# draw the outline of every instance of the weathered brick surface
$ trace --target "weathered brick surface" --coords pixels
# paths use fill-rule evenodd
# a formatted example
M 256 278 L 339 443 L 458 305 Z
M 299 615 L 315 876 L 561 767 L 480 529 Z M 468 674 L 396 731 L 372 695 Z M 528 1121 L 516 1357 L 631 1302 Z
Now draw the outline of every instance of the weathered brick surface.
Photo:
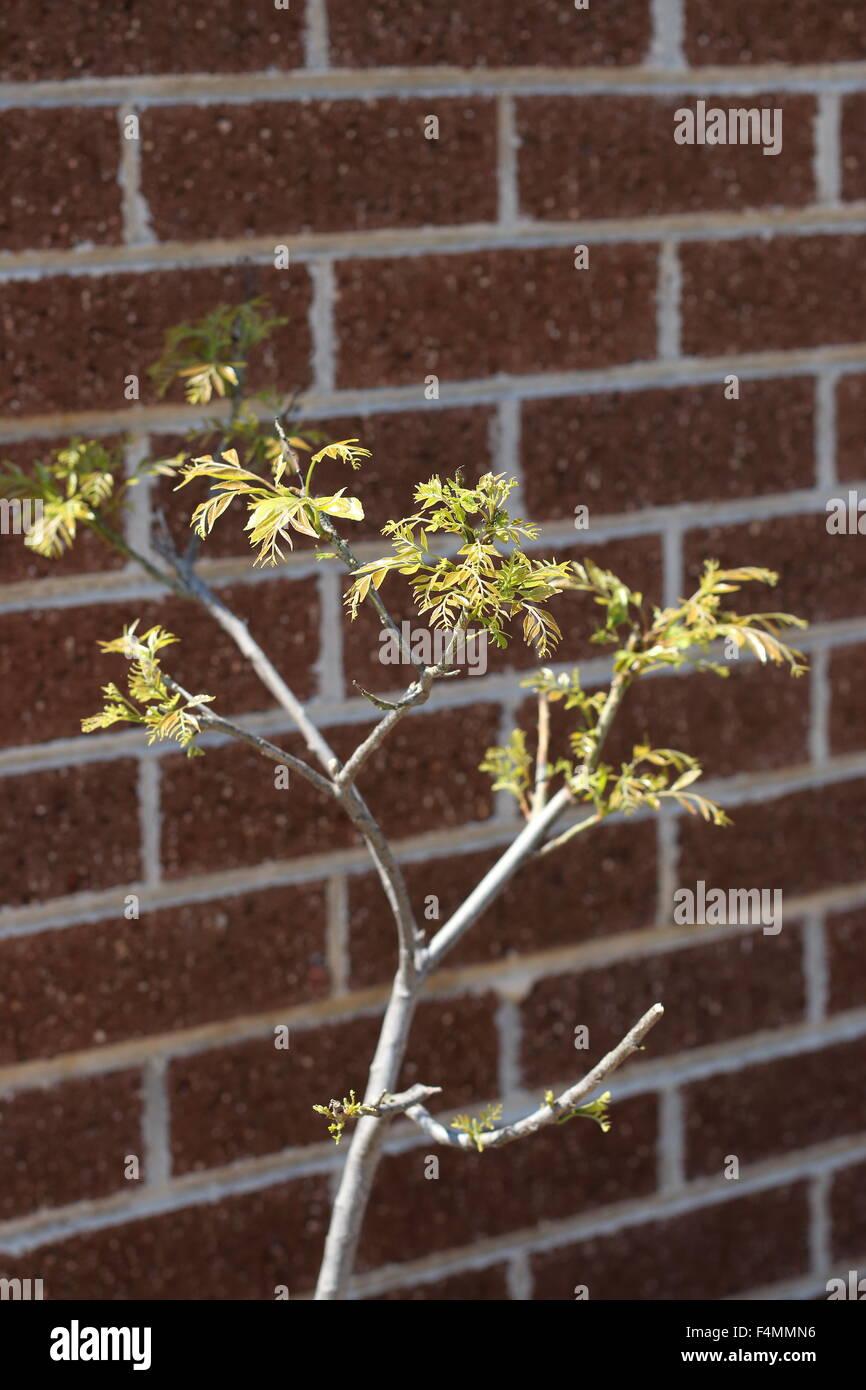
M 209 236 L 284 235 L 293 232 L 355 230 L 493 220 L 496 211 L 495 110 L 492 101 L 434 100 L 356 102 L 352 101 L 159 108 L 148 113 L 143 128 L 143 189 L 157 234 L 163 239 L 196 240 L 205 224 Z M 430 113 L 439 119 L 438 139 L 425 138 L 425 120 Z M 233 191 L 244 183 L 251 192 L 239 199 Z M 255 191 L 264 185 L 269 191 L 265 199 Z M 395 186 L 393 168 L 402 171 Z
M 856 269 L 862 262 L 865 238 L 856 235 L 786 236 L 771 240 L 751 238 L 711 242 L 689 241 L 680 247 L 682 275 L 683 352 L 688 355 L 711 356 L 725 353 L 804 349 L 860 342 L 866 299 Z M 840 283 L 848 287 L 846 295 L 837 293 Z
M 686 28 L 685 45 L 688 61 L 693 64 L 737 64 L 770 63 L 806 64 L 815 62 L 862 61 L 866 56 L 866 43 L 858 7 L 850 3 L 818 7 L 809 0 L 766 0 L 758 7 L 744 7 L 735 0 L 686 0 Z
M 0 1060 L 7 1063 L 98 1046 L 310 1001 L 327 992 L 328 976 L 325 964 L 325 910 L 321 885 L 306 885 L 228 896 L 216 901 L 148 911 L 146 894 L 140 896 L 140 918 L 126 919 L 120 898 L 116 918 L 0 941 Z
M 309 376 L 308 278 L 302 267 L 283 272 L 257 268 L 204 269 L 90 276 L 51 276 L 41 279 L 9 281 L 0 285 L 0 311 L 5 329 L 1 360 L 3 385 L 0 389 L 0 412 L 9 415 L 43 413 L 48 405 L 55 411 L 122 410 L 126 376 L 138 375 L 141 401 L 156 399 L 146 371 L 161 353 L 165 331 L 180 320 L 198 318 L 221 302 L 232 302 L 256 294 L 269 295 L 273 309 L 291 319 L 257 355 L 251 383 L 270 387 L 277 378 L 290 389 L 306 386 Z M 76 370 L 70 371 L 68 343 L 76 343 Z
M 863 690 L 866 673 L 866 648 L 857 645 L 837 648 L 831 654 L 829 667 L 831 692 L 830 727 L 830 742 L 834 753 L 858 752 L 866 743 L 866 726 L 864 722 Z
M 0 180 L 0 249 L 7 250 L 72 246 L 84 243 L 116 243 L 121 237 L 121 192 L 117 177 L 121 146 L 117 116 L 113 110 L 59 108 L 33 111 L 16 109 L 0 112 L 0 137 L 5 151 Z M 32 177 L 35 163 L 41 172 L 38 180 Z
M 579 12 L 550 0 L 515 0 L 492 0 L 483 13 L 466 5 L 454 6 L 442 0 L 429 4 L 418 1 L 385 0 L 359 8 L 350 0 L 329 0 L 328 13 L 332 61 L 336 66 L 373 67 L 400 65 L 515 66 L 552 64 L 556 66 L 625 65 L 641 62 L 652 36 L 648 0 L 625 3 L 621 0 Z
M 506 1301 L 510 1298 L 506 1267 L 502 1264 L 478 1269 L 467 1270 L 437 1281 L 397 1289 L 364 1301 Z
M 834 1258 L 854 1257 L 861 1258 L 866 1245 L 866 1204 L 863 1199 L 864 1186 L 866 1186 L 866 1164 L 861 1163 L 843 1169 L 833 1176 L 830 1191 L 830 1213 L 832 1236 L 832 1253 Z M 848 1268 L 833 1270 L 834 1275 L 848 1281 Z
M 718 146 L 676 144 L 674 137 L 677 110 L 696 108 L 687 96 L 657 98 L 616 95 L 583 97 L 545 96 L 518 100 L 521 211 L 542 219 L 625 217 L 802 204 L 811 202 L 815 191 L 811 165 L 814 100 L 789 94 L 765 93 L 736 100 L 737 107 L 782 110 L 783 145 L 779 154 L 768 159 L 759 144 Z M 727 98 L 706 95 L 707 107 L 730 107 L 733 103 Z
M 0 855 L 5 907 L 114 887 L 137 879 L 140 872 L 136 761 L 119 759 L 100 763 L 38 771 L 5 777 L 0 784 L 4 795 L 6 833 Z M 111 826 L 110 836 L 105 833 L 107 824 Z
M 633 1226 L 533 1256 L 534 1298 L 555 1301 L 574 1300 L 576 1286 L 587 1287 L 590 1300 L 716 1300 L 779 1280 L 805 1274 L 809 1264 L 807 1184 L 798 1183 L 716 1203 L 701 1210 Z
M 828 1004 L 831 1010 L 843 1010 L 862 1007 L 864 1001 L 863 974 L 862 966 L 864 942 L 866 942 L 866 915 L 862 910 L 830 915 L 826 924 L 826 934 L 829 974 Z
M 337 321 L 341 344 L 337 383 L 343 386 L 417 385 L 421 398 L 426 377 L 433 373 L 445 381 L 513 373 L 585 369 L 648 359 L 654 352 L 655 247 L 640 245 L 594 247 L 590 270 L 576 270 L 572 248 L 495 251 L 386 260 L 343 261 L 337 265 Z
M 359 1059 L 373 1055 L 382 1016 L 361 1018 L 320 1029 L 291 1029 L 289 1048 L 276 1048 L 272 1031 L 255 1040 L 175 1060 L 170 1074 L 174 1163 L 178 1173 L 218 1166 L 243 1157 L 328 1141 L 327 1120 L 312 1111 L 313 1104 L 326 1104 L 332 1095 L 345 1095 L 351 1085 L 362 1095 L 364 1079 L 357 1071 Z M 432 1075 L 442 1078 L 441 1107 L 462 1106 L 496 1093 L 498 1045 L 495 1023 L 496 999 L 491 995 L 420 1005 L 399 1087 L 414 1085 Z M 464 1038 L 468 1032 L 474 1039 L 473 1049 L 466 1049 Z
M 54 1300 L 274 1300 L 276 1286 L 287 1285 L 291 1296 L 313 1286 L 321 1254 L 329 1203 L 327 1179 L 316 1175 L 278 1184 L 271 1187 L 80 1234 L 42 1246 L 17 1259 L 3 1259 L 7 1277 L 43 1277 L 46 1296 Z
M 740 1036 L 798 1021 L 803 1017 L 805 993 L 800 958 L 801 942 L 799 929 L 788 925 L 777 938 L 756 932 L 745 935 L 733 928 L 731 938 L 615 963 L 579 974 L 550 977 L 535 984 L 523 1005 L 523 1070 L 525 1083 L 533 1087 L 567 1080 L 575 1066 L 588 1055 L 575 1047 L 575 1028 L 588 1028 L 590 1057 L 603 1057 L 654 1002 L 662 1002 L 666 1012 L 646 1043 L 646 1056 L 657 1057 L 696 1047 L 705 1047 Z M 700 942 L 700 926 L 694 927 L 696 942 Z
M 866 375 L 859 373 L 845 374 L 838 382 L 836 397 L 837 429 L 837 466 L 839 478 L 843 480 L 859 480 L 866 474 L 866 464 L 864 460 L 863 441 L 866 430 Z
M 814 387 L 807 377 L 782 380 L 740 381 L 738 401 L 725 399 L 725 384 L 635 391 L 525 401 L 522 410 L 522 451 L 526 482 L 525 495 L 531 514 L 540 519 L 568 517 L 580 503 L 590 509 L 590 518 L 692 501 L 708 502 L 809 487 L 814 478 L 813 441 Z
M 813 789 L 794 792 L 757 803 L 738 806 L 732 812 L 733 825 L 725 829 L 723 835 L 710 826 L 692 819 L 680 823 L 680 881 L 686 885 L 704 879 L 709 887 L 779 888 L 787 895 L 800 895 L 859 880 L 862 872 L 863 835 L 861 827 L 866 801 L 866 783 L 860 778 Z
M 131 0 L 110 24 L 106 23 L 104 6 L 97 0 L 79 0 L 67 10 L 61 25 L 49 0 L 40 0 L 34 7 L 25 0 L 11 0 L 0 20 L 0 80 L 22 82 L 90 76 L 124 76 L 150 73 L 253 72 L 269 68 L 288 69 L 302 63 L 302 6 L 278 10 L 270 0 L 256 0 L 240 9 L 228 0 L 214 0 L 207 13 L 186 0 L 166 10 L 140 0 Z
M 146 1176 L 140 1119 L 140 1073 L 129 1071 L 100 1077 L 66 1081 L 54 1088 L 22 1091 L 0 1102 L 0 1155 L 4 1176 L 0 1205 L 0 1217 L 5 1220 L 37 1209 L 66 1205 L 82 1199 L 100 1197 L 120 1191 L 128 1180 L 124 1173 L 127 1157 L 138 1157 L 142 1179 Z
M 866 1039 L 859 1039 L 714 1076 L 687 1086 L 684 1091 L 687 1171 L 692 1175 L 722 1174 L 726 1156 L 735 1154 L 744 1166 L 786 1151 L 826 1144 L 843 1136 L 859 1134 L 866 1129 L 866 1098 L 862 1084 Z
M 866 96 L 859 92 L 848 95 L 843 101 L 841 118 L 842 158 L 842 191 L 844 199 L 859 200 L 866 197 L 866 144 L 864 140 L 864 122 L 866 118 Z

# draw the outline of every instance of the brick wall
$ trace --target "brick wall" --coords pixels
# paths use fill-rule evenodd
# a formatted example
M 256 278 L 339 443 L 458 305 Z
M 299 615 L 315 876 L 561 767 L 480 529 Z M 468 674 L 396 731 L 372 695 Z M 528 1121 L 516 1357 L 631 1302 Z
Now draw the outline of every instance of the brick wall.
M 5 151 L 0 208 L 0 453 L 22 463 L 71 432 L 127 438 L 128 461 L 171 449 L 191 418 L 183 405 L 124 400 L 124 376 L 145 373 L 167 325 L 226 300 L 264 292 L 288 319 L 263 372 L 304 393 L 307 420 L 372 447 L 362 554 L 376 553 L 375 530 L 433 470 L 509 470 L 556 554 L 591 554 L 661 600 L 675 599 L 704 555 L 779 568 L 778 606 L 809 616 L 810 676 L 797 684 L 742 663 L 726 684 L 695 674 L 653 680 L 633 697 L 627 729 L 698 752 L 736 825 L 725 833 L 669 818 L 606 827 L 540 872 L 528 868 L 429 986 L 404 1079 L 445 1083 L 444 1114 L 501 1096 L 512 1113 L 581 1067 L 572 1032 L 585 1023 L 597 1057 L 658 997 L 668 1010 L 645 1055 L 617 1081 L 613 1132 L 573 1124 L 479 1160 L 443 1151 L 438 1182 L 424 1180 L 425 1140 L 395 1126 L 363 1241 L 359 1297 L 569 1300 L 580 1283 L 596 1298 L 819 1297 L 829 1276 L 866 1260 L 866 998 L 866 739 L 860 681 L 866 672 L 866 552 L 861 538 L 826 534 L 824 502 L 861 482 L 866 401 L 866 39 L 861 5 L 810 0 L 595 0 L 581 13 L 569 1 L 333 0 L 123 6 L 7 2 L 0 18 L 0 133 Z M 339 1158 L 309 1104 L 362 1084 L 394 960 L 382 896 L 347 825 L 299 787 L 288 798 L 250 752 L 218 743 L 196 764 L 126 732 L 79 736 L 106 672 L 93 644 L 139 614 L 183 634 L 175 672 L 273 738 L 289 735 L 286 720 L 209 622 L 85 539 L 63 563 L 41 563 L 8 536 L 0 542 L 4 911 L 0 915 L 0 1237 L 3 1272 L 44 1278 L 49 1298 L 270 1298 L 277 1283 L 299 1297 L 312 1288 Z M 364 789 L 394 835 L 416 905 L 437 894 L 443 918 L 514 833 L 512 813 L 475 769 L 481 752 L 520 712 L 522 655 L 511 651 L 484 684 L 449 682 L 368 770 Z M 280 572 L 252 573 L 242 537 L 230 528 L 207 551 L 201 570 L 267 640 L 286 676 L 343 751 L 371 719 L 350 682 L 383 685 L 374 624 L 340 630 L 340 577 L 299 548 Z M 676 146 L 672 112 L 697 100 L 783 109 L 784 151 Z M 696 882 L 784 889 L 785 929 L 673 926 L 672 890 Z M 605 659 L 583 641 L 589 607 L 565 600 L 563 661 L 582 658 L 588 682 L 606 677 Z M 146 546 L 153 499 L 141 488 L 125 525 Z M 590 506 L 591 530 L 578 536 L 571 521 L 577 504 Z M 273 1049 L 274 1025 L 291 1027 L 290 1051 Z M 574 269 L 575 245 L 590 246 L 590 271 Z M 290 246 L 290 270 L 273 269 L 276 245 Z M 124 919 L 127 894 L 140 896 L 141 919 Z M 723 398 L 727 375 L 740 376 L 740 400 Z M 142 1160 L 138 1181 L 123 1176 L 128 1154 Z M 440 377 L 440 400 L 424 399 L 428 375 Z M 139 140 L 122 138 L 127 116 L 139 117 Z M 426 116 L 439 117 L 439 140 L 424 140 Z M 723 1177 L 727 1155 L 740 1158 L 739 1180 Z

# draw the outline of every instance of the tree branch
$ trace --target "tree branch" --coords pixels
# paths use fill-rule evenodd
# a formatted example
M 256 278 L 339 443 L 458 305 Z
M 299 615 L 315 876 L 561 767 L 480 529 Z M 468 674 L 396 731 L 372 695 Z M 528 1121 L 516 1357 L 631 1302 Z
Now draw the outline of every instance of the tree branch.
M 640 1049 L 643 1040 L 663 1015 L 663 1006 L 657 1002 L 642 1017 L 616 1047 L 579 1081 L 560 1094 L 551 1104 L 545 1102 L 533 1112 L 513 1123 L 478 1135 L 477 1140 L 465 1133 L 457 1132 L 435 1120 L 421 1103 L 407 1107 L 405 1114 L 437 1143 L 475 1152 L 479 1145 L 483 1148 L 496 1148 L 532 1134 L 565 1117 L 587 1098 L 635 1052 Z

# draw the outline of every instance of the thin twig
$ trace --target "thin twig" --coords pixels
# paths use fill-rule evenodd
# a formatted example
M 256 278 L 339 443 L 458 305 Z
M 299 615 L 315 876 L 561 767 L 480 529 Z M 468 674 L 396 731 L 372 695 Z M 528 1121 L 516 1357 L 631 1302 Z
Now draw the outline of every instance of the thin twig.
M 548 760 L 550 733 L 550 707 L 547 691 L 538 691 L 537 740 L 536 770 L 534 787 L 533 810 L 537 814 L 546 803 L 549 777 Z
M 645 1037 L 664 1014 L 663 1006 L 657 1002 L 642 1017 L 616 1047 L 579 1081 L 564 1091 L 550 1103 L 545 1102 L 534 1111 L 511 1124 L 479 1134 L 477 1138 L 463 1132 L 457 1132 L 433 1118 L 421 1103 L 406 1109 L 406 1115 L 437 1143 L 466 1150 L 496 1148 L 534 1133 L 566 1116 L 588 1097 L 640 1047 Z

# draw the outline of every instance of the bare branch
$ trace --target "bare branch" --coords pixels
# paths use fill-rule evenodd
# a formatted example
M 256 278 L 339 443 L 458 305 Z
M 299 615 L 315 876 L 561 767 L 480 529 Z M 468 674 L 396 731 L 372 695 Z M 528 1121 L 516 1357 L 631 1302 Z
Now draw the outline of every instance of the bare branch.
M 548 782 L 548 760 L 550 736 L 550 707 L 547 691 L 538 691 L 537 744 L 536 768 L 533 803 L 533 811 L 538 812 L 544 807 L 547 798 Z
M 464 1132 L 457 1132 L 433 1118 L 421 1103 L 406 1109 L 407 1116 L 437 1143 L 470 1151 L 498 1147 L 537 1132 L 548 1125 L 565 1119 L 635 1052 L 640 1049 L 643 1040 L 664 1013 L 663 1005 L 656 1003 L 642 1017 L 616 1047 L 579 1081 L 562 1093 L 550 1105 L 546 1102 L 528 1115 L 513 1123 L 478 1135 L 477 1140 Z

